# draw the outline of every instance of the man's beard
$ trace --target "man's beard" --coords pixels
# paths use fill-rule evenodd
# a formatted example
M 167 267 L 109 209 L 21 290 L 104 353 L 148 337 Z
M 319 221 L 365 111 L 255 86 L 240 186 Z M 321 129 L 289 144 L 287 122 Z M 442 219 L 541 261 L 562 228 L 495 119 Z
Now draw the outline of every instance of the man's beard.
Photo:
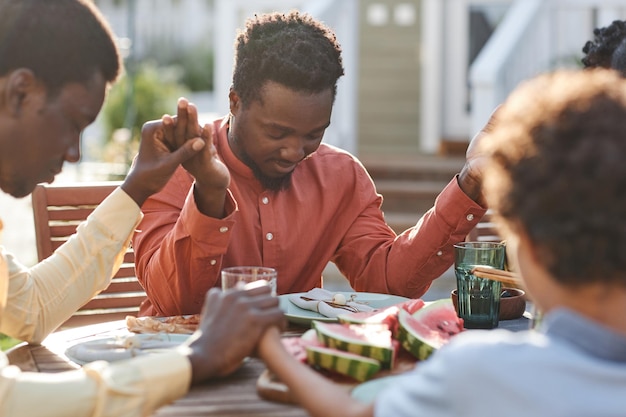
M 264 188 L 273 191 L 280 191 L 285 190 L 289 188 L 291 184 L 292 171 L 285 175 L 281 177 L 276 178 L 267 176 L 263 173 L 259 167 L 249 156 L 244 150 L 241 155 L 242 162 L 248 166 L 252 171 L 255 177 L 261 184 Z

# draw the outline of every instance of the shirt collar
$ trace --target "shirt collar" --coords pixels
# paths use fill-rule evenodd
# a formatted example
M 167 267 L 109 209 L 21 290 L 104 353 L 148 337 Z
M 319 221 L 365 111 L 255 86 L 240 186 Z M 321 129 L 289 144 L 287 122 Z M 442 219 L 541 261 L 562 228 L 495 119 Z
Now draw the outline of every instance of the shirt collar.
M 545 316 L 541 325 L 540 330 L 548 335 L 563 339 L 594 357 L 605 360 L 615 362 L 626 362 L 626 337 L 569 309 L 559 307 Z

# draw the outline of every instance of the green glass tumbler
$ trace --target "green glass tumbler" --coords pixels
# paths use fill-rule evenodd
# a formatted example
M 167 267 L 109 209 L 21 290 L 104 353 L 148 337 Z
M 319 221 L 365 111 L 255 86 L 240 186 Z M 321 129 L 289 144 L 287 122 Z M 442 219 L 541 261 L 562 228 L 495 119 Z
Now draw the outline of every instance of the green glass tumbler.
M 453 246 L 455 250 L 455 273 L 457 282 L 458 300 L 458 316 L 464 320 L 464 327 L 470 329 L 490 329 L 498 326 L 501 289 L 501 283 L 497 281 L 476 277 L 471 272 L 474 267 L 479 266 L 504 270 L 505 252 L 505 247 L 504 243 L 486 242 L 463 242 Z

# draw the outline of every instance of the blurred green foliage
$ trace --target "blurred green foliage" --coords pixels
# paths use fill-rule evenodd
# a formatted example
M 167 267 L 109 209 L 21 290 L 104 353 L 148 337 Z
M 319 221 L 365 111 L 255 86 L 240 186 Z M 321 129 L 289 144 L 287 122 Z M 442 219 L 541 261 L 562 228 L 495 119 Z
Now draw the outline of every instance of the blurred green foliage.
M 214 56 L 212 50 L 203 45 L 200 45 L 196 48 L 192 48 L 185 51 L 178 61 L 182 67 L 182 75 L 181 79 L 182 83 L 192 91 L 213 91 L 214 63 Z
M 102 110 L 102 120 L 105 132 L 106 143 L 102 159 L 108 162 L 124 162 L 129 164 L 132 157 L 136 152 L 140 137 L 141 127 L 147 121 L 161 118 L 165 114 L 175 114 L 177 98 L 186 95 L 188 90 L 180 81 L 181 75 L 180 70 L 175 67 L 159 67 L 151 62 L 142 62 L 133 73 L 126 73 L 111 89 L 108 94 Z M 126 136 L 114 133 L 123 127 L 128 129 Z M 130 83 L 131 75 L 134 82 Z
M 208 40 L 199 42 L 192 46 L 178 47 L 164 47 L 164 45 L 168 45 L 172 43 L 164 38 L 154 37 L 148 46 L 145 55 L 150 57 L 160 64 L 159 65 L 177 69 L 180 74 L 180 82 L 191 91 L 213 91 L 214 65 L 214 53 L 211 42 Z
M 20 341 L 16 339 L 12 338 L 1 333 L 0 334 L 0 350 L 5 351 L 14 346 L 21 342 Z

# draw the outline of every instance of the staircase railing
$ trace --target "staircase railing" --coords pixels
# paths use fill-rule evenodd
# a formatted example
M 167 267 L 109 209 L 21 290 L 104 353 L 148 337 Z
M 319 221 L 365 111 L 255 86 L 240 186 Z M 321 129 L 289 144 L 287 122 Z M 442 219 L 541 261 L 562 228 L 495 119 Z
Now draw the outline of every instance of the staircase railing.
M 581 51 L 585 41 L 593 37 L 593 28 L 610 24 L 613 19 L 626 19 L 626 5 L 623 0 L 516 0 L 509 9 L 505 17 L 470 68 L 471 118 L 470 137 L 482 128 L 492 112 L 520 82 L 540 73 L 560 67 L 570 67 L 580 65 Z

